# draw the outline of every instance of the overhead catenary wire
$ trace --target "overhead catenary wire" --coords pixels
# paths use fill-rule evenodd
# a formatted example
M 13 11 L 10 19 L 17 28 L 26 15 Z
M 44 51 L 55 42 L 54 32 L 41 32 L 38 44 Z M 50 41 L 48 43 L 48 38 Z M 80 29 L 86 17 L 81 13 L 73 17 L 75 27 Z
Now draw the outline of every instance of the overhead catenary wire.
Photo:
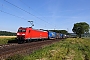
M 21 0 L 19 0 L 19 1 L 29 8 L 30 9 L 31 9 L 36 12 L 38 12 L 33 9 L 28 5 Z M 44 22 L 47 22 L 49 24 L 48 22 L 44 20 Z M 46 28 L 46 23 L 45 26 Z M 38 14 L 40 14 L 39 12 Z M 38 19 L 40 19 L 39 17 Z M 42 18 L 41 20 L 43 20 Z M 45 17 L 44 16 L 44 18 L 45 18 Z
M 6 12 L 2 10 L 0 10 L 2 12 L 13 16 L 24 20 L 28 20 L 27 19 L 20 17 L 10 13 Z
M 3 0 L 10 4 L 23 11 L 39 19 L 42 20 L 42 19 L 29 12 L 13 4 L 5 0 Z
M 13 16 L 19 18 L 23 20 L 28 20 L 28 19 L 21 17 L 18 16 L 14 14 L 7 12 L 2 9 L 0 9 L 0 12 Z M 1 5 L 3 9 L 4 5 L 4 4 Z M 42 25 L 38 23 L 34 21 L 36 23 L 39 25 Z M 6 7 L 5 6 L 5 8 L 6 8 Z
M 13 4 L 6 0 L 3 0 L 6 2 L 19 9 L 35 17 L 38 18 L 38 19 L 43 21 L 49 24 L 50 26 L 50 24 L 53 25 L 50 23 L 49 23 L 46 21 L 40 18 L 29 12 Z M 29 6 L 29 8 L 30 8 L 30 7 Z
M 2 10 L 0 10 L 2 12 L 9 15 L 19 18 L 24 20 L 28 20 L 26 19 L 13 14 L 6 12 Z M 36 23 L 38 24 L 39 23 L 35 22 Z
M 36 11 L 29 6 L 21 0 L 19 0 L 19 1 L 29 8 L 30 9 L 31 9 L 36 12 Z M 35 16 L 38 18 L 40 17 Z M 38 12 L 38 14 L 39 14 L 39 13 Z M 33 13 L 33 15 L 34 15 L 34 14 Z
M 22 0 L 18 0 L 22 3 L 30 9 L 31 9 L 35 12 L 39 14 L 41 13 L 39 13 L 28 5 L 24 2 Z M 45 18 L 45 17 L 44 16 L 44 18 Z
M 30 9 L 31 9 L 36 12 L 38 12 L 33 9 L 31 7 L 21 0 L 19 0 L 19 1 L 29 8 Z M 54 25 L 54 28 L 55 30 L 56 26 L 54 23 L 52 24 L 42 19 L 40 20 L 42 20 L 49 24 Z M 39 12 L 38 14 L 40 14 Z M 45 18 L 45 17 L 44 16 L 44 18 Z

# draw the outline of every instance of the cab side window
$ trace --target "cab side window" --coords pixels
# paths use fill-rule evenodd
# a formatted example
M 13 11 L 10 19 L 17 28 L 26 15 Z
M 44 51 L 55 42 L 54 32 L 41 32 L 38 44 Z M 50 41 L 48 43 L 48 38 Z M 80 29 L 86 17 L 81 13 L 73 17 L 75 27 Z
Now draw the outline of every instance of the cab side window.
M 30 34 L 30 29 L 29 32 Z

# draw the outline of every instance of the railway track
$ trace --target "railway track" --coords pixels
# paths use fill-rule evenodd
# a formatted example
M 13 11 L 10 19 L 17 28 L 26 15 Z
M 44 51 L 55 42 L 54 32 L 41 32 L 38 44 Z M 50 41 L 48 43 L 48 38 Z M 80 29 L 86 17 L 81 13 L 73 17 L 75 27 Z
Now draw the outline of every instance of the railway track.
M 35 42 L 28 43 L 20 44 L 8 44 L 4 46 L 1 46 L 0 49 L 0 59 L 2 60 L 14 55 L 19 54 L 25 54 L 23 55 L 28 54 L 29 54 L 36 50 L 40 49 L 41 48 L 46 45 L 47 45 L 60 41 L 60 39 L 56 39 L 58 40 L 48 40 Z

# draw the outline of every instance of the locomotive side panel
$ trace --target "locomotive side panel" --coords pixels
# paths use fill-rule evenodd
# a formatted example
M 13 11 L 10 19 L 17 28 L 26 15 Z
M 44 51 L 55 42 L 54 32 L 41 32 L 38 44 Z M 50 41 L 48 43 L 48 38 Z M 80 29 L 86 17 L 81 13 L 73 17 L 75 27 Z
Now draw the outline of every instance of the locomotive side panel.
M 30 33 L 30 39 L 39 39 L 48 38 L 48 33 L 43 31 L 35 30 L 31 30 Z

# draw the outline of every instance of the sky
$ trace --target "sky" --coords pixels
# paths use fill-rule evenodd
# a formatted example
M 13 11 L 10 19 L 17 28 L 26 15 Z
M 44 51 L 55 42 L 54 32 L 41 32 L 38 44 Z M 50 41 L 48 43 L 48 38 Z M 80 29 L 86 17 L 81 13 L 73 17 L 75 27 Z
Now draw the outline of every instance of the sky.
M 75 23 L 84 22 L 88 23 L 90 26 L 90 0 L 0 0 L 0 30 L 3 31 L 3 30 L 6 31 L 17 32 L 18 28 L 21 27 L 29 27 L 32 25 L 27 21 L 33 21 L 34 26 L 32 27 L 35 29 L 46 29 L 50 30 L 48 29 L 63 30 L 67 30 L 70 34 L 72 31 L 72 29 Z

